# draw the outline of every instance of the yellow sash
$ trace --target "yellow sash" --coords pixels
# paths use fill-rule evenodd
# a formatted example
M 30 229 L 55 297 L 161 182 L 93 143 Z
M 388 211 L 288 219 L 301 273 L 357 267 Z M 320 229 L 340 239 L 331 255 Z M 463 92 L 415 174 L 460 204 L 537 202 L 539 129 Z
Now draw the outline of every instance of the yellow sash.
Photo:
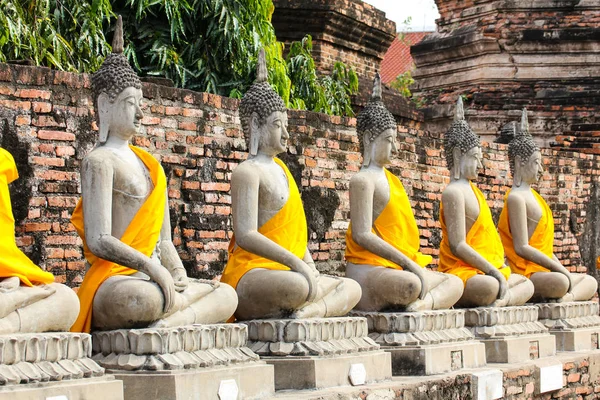
M 307 247 L 308 240 L 306 219 L 299 191 L 293 177 L 283 162 L 277 158 L 273 159 L 284 171 L 288 181 L 289 197 L 286 203 L 272 218 L 259 228 L 258 232 L 300 258 L 304 257 Z M 245 273 L 254 268 L 264 268 L 274 270 L 290 270 L 290 268 L 279 263 L 249 252 L 236 245 L 234 234 L 229 245 L 229 258 L 220 281 L 236 288 L 239 281 Z
M 510 228 L 507 198 L 510 190 L 506 193 L 504 207 L 501 213 L 498 227 L 506 255 L 512 272 L 523 275 L 529 278 L 534 272 L 549 272 L 550 270 L 519 256 L 514 250 L 513 239 Z M 529 240 L 530 245 L 543 253 L 548 257 L 552 258 L 553 254 L 554 228 L 554 223 L 552 213 L 549 207 L 545 201 L 536 191 L 532 189 L 534 195 L 542 210 L 542 215 L 533 234 Z
M 15 222 L 13 217 L 8 184 L 12 182 L 18 178 L 18 172 L 12 155 L 4 149 L 0 148 L 0 278 L 18 277 L 23 285 L 30 286 L 41 284 L 48 284 L 54 282 L 54 278 L 53 274 L 42 270 L 31 261 L 17 246 L 15 239 Z
M 479 215 L 466 236 L 466 243 L 482 256 L 495 267 L 508 279 L 511 272 L 509 267 L 504 267 L 504 253 L 502 243 L 493 221 L 491 212 L 486 202 L 483 193 L 470 181 L 470 185 L 477 198 L 479 206 Z M 439 271 L 453 274 L 462 279 L 465 285 L 468 279 L 478 274 L 484 274 L 482 271 L 468 264 L 454 255 L 450 248 L 447 229 L 445 223 L 443 206 L 441 203 L 440 208 L 440 219 L 442 230 L 442 241 L 440 247 Z
M 124 243 L 139 251 L 145 255 L 150 257 L 158 241 L 163 222 L 166 198 L 166 178 L 160 163 L 151 155 L 138 147 L 130 146 L 133 151 L 148 168 L 154 187 L 151 193 L 136 214 L 120 239 Z M 81 306 L 79 317 L 71 329 L 72 332 L 90 332 L 92 321 L 92 311 L 95 294 L 103 282 L 110 277 L 117 275 L 131 275 L 137 271 L 97 257 L 89 251 L 85 239 L 83 211 L 83 206 L 81 198 L 72 216 L 72 222 L 84 243 L 84 254 L 91 267 L 87 272 L 78 293 Z
M 409 199 L 401 182 L 397 177 L 384 168 L 390 190 L 390 198 L 384 209 L 374 222 L 371 232 L 391 245 L 423 268 L 432 261 L 432 257 L 419 252 L 420 244 L 419 232 Z M 402 270 L 403 268 L 391 261 L 370 252 L 359 245 L 352 239 L 352 226 L 351 222 L 346 234 L 346 246 L 345 257 L 347 261 L 356 264 L 379 266 Z

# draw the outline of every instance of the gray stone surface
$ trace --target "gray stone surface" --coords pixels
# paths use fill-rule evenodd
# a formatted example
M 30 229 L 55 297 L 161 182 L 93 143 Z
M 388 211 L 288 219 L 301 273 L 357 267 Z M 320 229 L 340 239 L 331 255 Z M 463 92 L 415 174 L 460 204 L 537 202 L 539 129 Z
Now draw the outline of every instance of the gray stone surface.
M 317 356 L 350 354 L 378 350 L 380 346 L 367 336 L 368 334 L 367 319 L 358 317 L 331 318 L 264 320 L 256 320 L 243 322 L 248 326 L 248 337 L 249 347 L 260 356 Z
M 25 384 L 72 380 L 103 376 L 105 370 L 90 358 L 92 350 L 91 336 L 89 334 L 60 332 L 58 333 L 44 333 L 9 335 L 0 335 L 0 387 Z
M 600 320 L 598 303 L 591 301 L 585 302 L 551 303 L 537 304 L 539 311 L 539 321 L 550 330 L 548 331 L 556 337 L 556 345 L 558 351 L 583 351 L 599 349 L 600 347 L 599 337 L 600 333 Z
M 10 386 L 0 388 L 0 400 L 94 400 L 98 399 L 107 400 L 123 400 L 123 382 L 107 375 L 106 376 L 56 382 L 34 383 Z

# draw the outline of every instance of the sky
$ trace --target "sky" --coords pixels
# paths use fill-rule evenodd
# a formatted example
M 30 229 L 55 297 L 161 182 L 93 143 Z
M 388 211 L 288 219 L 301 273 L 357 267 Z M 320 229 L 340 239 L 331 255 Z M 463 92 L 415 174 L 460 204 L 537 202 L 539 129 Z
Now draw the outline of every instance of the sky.
M 410 31 L 414 32 L 425 31 L 431 31 L 435 30 L 435 19 L 440 17 L 436 6 L 434 0 L 362 0 L 372 5 L 385 12 L 387 18 L 396 22 L 398 31 Z M 404 22 L 411 16 L 411 20 L 407 26 Z

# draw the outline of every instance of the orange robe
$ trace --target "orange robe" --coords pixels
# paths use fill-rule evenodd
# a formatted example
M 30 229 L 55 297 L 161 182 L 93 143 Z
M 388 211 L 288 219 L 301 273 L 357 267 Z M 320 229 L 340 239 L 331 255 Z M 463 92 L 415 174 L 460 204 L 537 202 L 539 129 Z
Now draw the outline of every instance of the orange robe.
M 15 222 L 13 217 L 8 184 L 14 181 L 18 178 L 18 173 L 14 159 L 10 153 L 0 147 L 0 278 L 18 277 L 23 285 L 30 287 L 34 285 L 54 283 L 54 277 L 51 273 L 44 271 L 34 264 L 17 246 L 15 239 Z
M 409 199 L 401 182 L 397 177 L 384 168 L 390 190 L 390 197 L 386 206 L 374 222 L 371 232 L 391 245 L 423 268 L 432 261 L 432 257 L 419 252 L 420 246 L 420 236 Z M 352 226 L 351 222 L 346 234 L 346 246 L 345 257 L 347 261 L 356 264 L 379 266 L 402 270 L 402 267 L 361 247 L 352 239 Z
M 506 255 L 512 272 L 526 276 L 528 279 L 534 272 L 550 272 L 550 270 L 517 255 L 513 243 L 513 239 L 510 228 L 507 199 L 510 190 L 506 193 L 504 207 L 501 213 L 498 227 Z M 534 232 L 529 240 L 530 245 L 543 253 L 548 257 L 553 258 L 554 224 L 552 213 L 549 207 L 545 201 L 533 188 L 532 191 L 542 210 L 542 215 Z
M 511 272 L 509 267 L 504 267 L 504 253 L 502 242 L 494 224 L 490 210 L 485 200 L 483 193 L 472 183 L 469 184 L 477 198 L 480 212 L 477 219 L 473 224 L 466 237 L 466 243 L 482 256 L 495 267 L 499 269 L 508 281 Z M 445 223 L 443 205 L 440 205 L 440 219 L 442 230 L 442 241 L 440 246 L 439 271 L 453 274 L 462 279 L 465 284 L 472 277 L 478 274 L 484 274 L 482 271 L 468 264 L 454 255 L 450 248 L 447 229 Z
M 273 217 L 259 228 L 258 232 L 302 259 L 306 252 L 308 242 L 307 223 L 299 191 L 293 177 L 283 162 L 277 158 L 273 159 L 284 171 L 288 181 L 289 195 L 287 202 Z M 245 273 L 255 268 L 290 271 L 289 267 L 247 251 L 236 245 L 234 234 L 229 245 L 229 258 L 220 281 L 226 283 L 236 288 L 239 281 Z
M 166 201 L 166 178 L 160 163 L 151 155 L 147 152 L 134 146 L 129 146 L 148 169 L 154 186 L 151 193 L 136 214 L 120 239 L 125 244 L 139 251 L 147 256 L 151 256 L 157 244 L 164 219 L 164 213 Z M 130 275 L 138 271 L 97 257 L 91 253 L 86 243 L 84 226 L 83 205 L 81 198 L 72 216 L 71 221 L 82 239 L 84 244 L 84 255 L 91 266 L 87 272 L 78 293 L 81 306 L 79 317 L 71 329 L 72 332 L 90 332 L 92 321 L 92 311 L 95 294 L 104 281 L 110 277 L 117 275 Z

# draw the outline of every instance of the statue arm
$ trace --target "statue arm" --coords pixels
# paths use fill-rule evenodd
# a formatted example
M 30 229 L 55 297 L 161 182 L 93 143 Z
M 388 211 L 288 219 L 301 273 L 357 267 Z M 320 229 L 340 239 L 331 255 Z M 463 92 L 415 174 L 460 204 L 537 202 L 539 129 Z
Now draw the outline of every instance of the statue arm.
M 534 247 L 529 244 L 528 224 L 527 213 L 527 206 L 525 200 L 519 196 L 512 193 L 508 196 L 507 202 L 508 210 L 509 224 L 513 240 L 513 246 L 517 255 L 525 259 L 535 263 L 554 272 L 558 272 L 569 276 L 569 271 L 554 257 L 549 257 Z
M 314 272 L 305 261 L 258 232 L 259 186 L 259 178 L 255 171 L 241 163 L 234 172 L 232 176 L 231 186 L 232 200 L 233 226 L 237 245 L 249 252 L 279 263 L 288 267 L 293 271 L 301 273 L 307 280 L 309 285 L 309 302 L 315 297 L 317 287 Z
M 82 192 L 84 216 L 85 236 L 86 243 L 91 252 L 98 257 L 137 270 L 146 274 L 161 286 L 165 295 L 165 311 L 169 311 L 172 305 L 171 298 L 172 291 L 168 289 L 170 276 L 166 270 L 160 265 L 139 251 L 125 244 L 120 240 L 112 235 L 112 194 L 113 172 L 111 164 L 101 159 L 85 159 L 82 165 Z M 168 279 L 162 271 L 166 272 L 169 276 Z M 171 278 L 170 286 L 174 286 Z

